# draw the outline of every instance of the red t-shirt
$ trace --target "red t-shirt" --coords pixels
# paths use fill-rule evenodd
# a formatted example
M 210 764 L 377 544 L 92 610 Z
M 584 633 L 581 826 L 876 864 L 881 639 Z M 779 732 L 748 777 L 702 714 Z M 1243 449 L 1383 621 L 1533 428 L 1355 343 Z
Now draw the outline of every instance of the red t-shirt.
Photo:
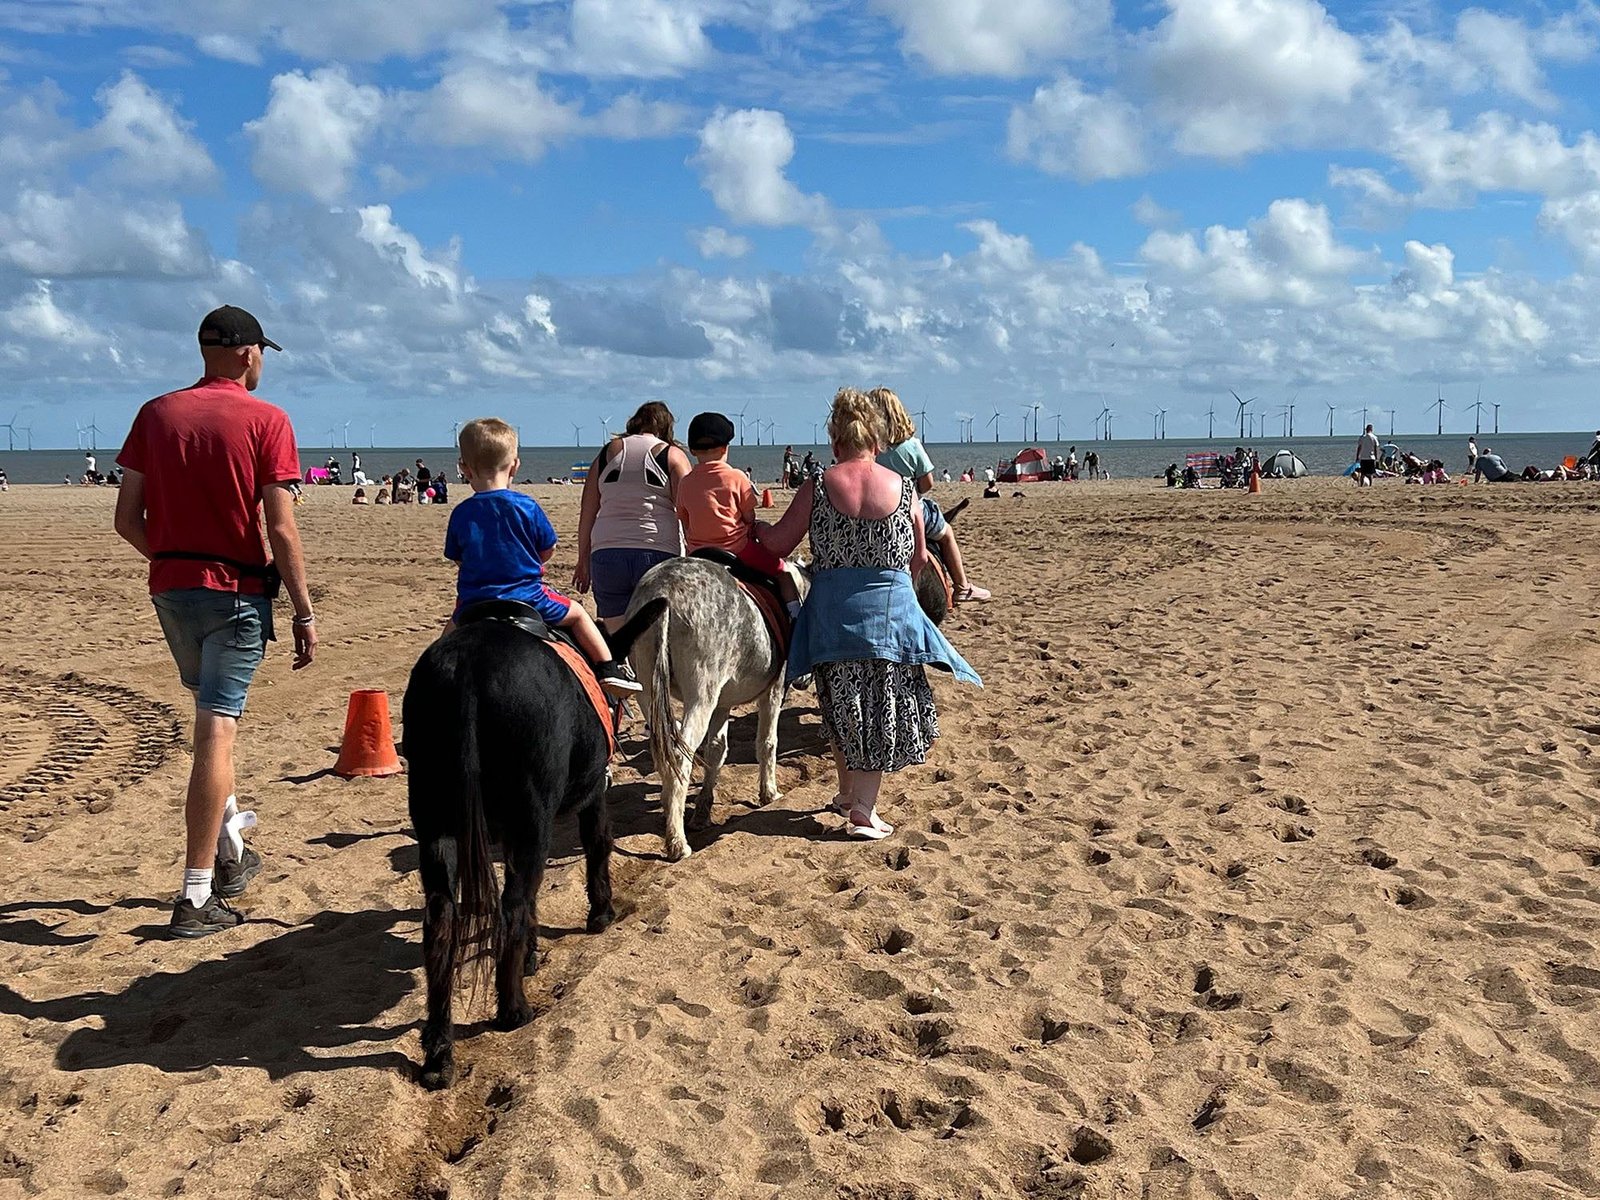
M 245 563 L 265 565 L 267 558 L 259 521 L 260 497 L 267 486 L 300 479 L 298 452 L 289 419 L 281 409 L 251 395 L 239 382 L 220 378 L 205 378 L 191 388 L 162 395 L 141 406 L 116 462 L 144 476 L 146 533 L 151 552 L 176 551 L 216 554 Z M 225 564 L 182 560 L 152 560 L 149 573 L 150 593 L 195 587 L 260 595 L 261 580 L 241 576 Z

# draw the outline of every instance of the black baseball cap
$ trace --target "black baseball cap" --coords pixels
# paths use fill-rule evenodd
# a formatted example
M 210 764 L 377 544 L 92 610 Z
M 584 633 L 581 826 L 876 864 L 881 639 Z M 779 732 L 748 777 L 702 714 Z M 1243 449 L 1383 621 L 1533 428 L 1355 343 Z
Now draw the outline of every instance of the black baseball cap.
M 693 417 L 688 427 L 688 445 L 691 451 L 715 449 L 730 444 L 735 434 L 734 424 L 729 418 L 719 412 L 704 412 Z
M 235 306 L 225 305 L 207 314 L 200 324 L 198 338 L 201 346 L 239 347 L 257 345 L 281 351 L 282 347 L 266 337 L 258 320 L 249 312 Z

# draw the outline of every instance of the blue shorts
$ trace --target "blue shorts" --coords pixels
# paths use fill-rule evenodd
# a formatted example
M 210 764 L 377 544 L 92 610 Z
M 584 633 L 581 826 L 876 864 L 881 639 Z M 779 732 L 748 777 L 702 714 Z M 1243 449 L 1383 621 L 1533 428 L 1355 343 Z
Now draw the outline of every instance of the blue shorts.
M 599 617 L 609 619 L 621 618 L 625 613 L 634 590 L 646 572 L 657 564 L 679 556 L 669 551 L 638 548 L 609 548 L 592 550 L 590 561 L 591 583 Z
M 941 509 L 937 503 L 925 495 L 921 499 L 925 531 L 925 540 L 931 541 L 941 536 L 948 526 Z
M 265 644 L 272 637 L 272 603 L 264 597 L 194 587 L 157 593 L 152 599 L 183 686 L 195 693 L 197 708 L 237 719 L 242 715 L 251 681 L 264 656 Z
M 464 608 L 480 601 L 498 599 L 513 600 L 533 607 L 547 624 L 553 626 L 558 625 L 568 617 L 572 607 L 572 600 L 540 582 L 537 587 L 527 593 L 501 597 L 485 596 L 459 597 L 452 619 Z

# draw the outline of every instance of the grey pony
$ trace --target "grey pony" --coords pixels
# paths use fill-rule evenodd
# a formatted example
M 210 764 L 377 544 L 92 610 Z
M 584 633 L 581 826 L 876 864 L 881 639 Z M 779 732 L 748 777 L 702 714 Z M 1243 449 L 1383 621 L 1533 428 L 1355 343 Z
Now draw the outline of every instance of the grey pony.
M 722 564 L 683 556 L 658 564 L 646 573 L 633 593 L 623 622 L 610 641 L 620 654 L 624 646 L 643 688 L 642 703 L 650 725 L 650 743 L 654 769 L 661 779 L 665 853 L 674 862 L 692 854 L 685 833 L 685 806 L 696 750 L 704 761 L 704 779 L 693 820 L 698 829 L 708 822 L 728 746 L 727 726 L 734 707 L 756 701 L 758 715 L 757 750 L 760 801 L 766 805 L 782 798 L 776 783 L 777 723 L 785 692 L 784 661 L 777 656 L 758 608 Z M 682 719 L 674 721 L 670 702 L 675 696 L 683 705 Z M 809 584 L 803 573 L 790 566 L 803 596 Z

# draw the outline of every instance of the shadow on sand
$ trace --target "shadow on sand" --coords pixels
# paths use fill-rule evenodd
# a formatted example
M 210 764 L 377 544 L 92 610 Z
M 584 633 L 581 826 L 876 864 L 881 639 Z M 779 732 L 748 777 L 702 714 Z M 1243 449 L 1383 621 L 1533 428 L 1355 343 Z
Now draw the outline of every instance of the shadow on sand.
M 420 964 L 419 946 L 393 930 L 420 919 L 418 911 L 326 912 L 279 936 L 173 972 L 160 972 L 134 980 L 122 993 L 88 992 L 40 1002 L 0 984 L 0 1013 L 70 1024 L 97 1017 L 102 1028 L 74 1028 L 58 1046 L 55 1065 L 64 1070 L 97 1069 L 139 1063 L 169 1072 L 189 1072 L 212 1066 L 254 1066 L 276 1079 L 292 1073 L 364 1066 L 410 1073 L 409 1061 L 397 1051 L 317 1055 L 368 1042 L 389 1043 L 412 1027 L 376 1023 L 414 988 L 412 973 Z

